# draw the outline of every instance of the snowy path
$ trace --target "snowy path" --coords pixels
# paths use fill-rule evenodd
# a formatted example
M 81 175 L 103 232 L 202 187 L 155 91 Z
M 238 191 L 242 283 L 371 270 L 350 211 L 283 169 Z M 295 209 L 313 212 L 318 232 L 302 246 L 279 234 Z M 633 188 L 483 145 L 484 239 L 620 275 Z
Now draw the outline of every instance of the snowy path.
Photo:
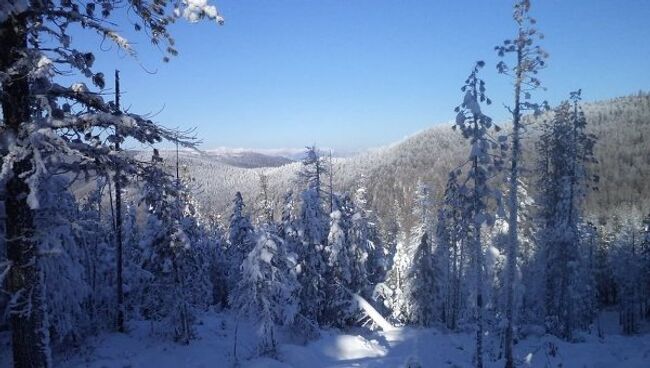
M 371 333 L 361 329 L 344 333 L 323 330 L 321 338 L 306 345 L 284 344 L 279 346 L 277 359 L 261 358 L 250 360 L 246 359 L 255 355 L 256 341 L 253 327 L 244 323 L 239 323 L 238 354 L 241 368 L 404 368 L 408 361 L 420 363 L 411 367 L 429 368 L 438 367 L 470 367 L 474 345 L 472 333 L 445 334 L 433 329 L 395 328 L 390 330 Z M 66 358 L 58 357 L 54 367 L 79 368 L 177 368 L 182 367 L 193 368 L 234 367 L 233 348 L 235 320 L 227 313 L 217 314 L 211 313 L 203 317 L 203 324 L 197 326 L 197 339 L 187 346 L 179 345 L 150 335 L 150 323 L 130 323 L 131 330 L 129 334 L 106 334 L 90 339 L 79 349 Z M 603 342 L 593 336 L 587 336 L 584 343 L 570 344 L 549 336 L 527 339 L 516 345 L 516 354 L 520 367 L 607 368 L 650 368 L 650 335 L 627 337 L 610 333 Z M 10 368 L 10 350 L 7 345 L 8 335 L 4 332 L 0 337 L 0 368 Z M 486 353 L 486 368 L 503 367 L 503 362 Z M 486 339 L 488 348 L 493 340 Z
M 328 336 L 305 347 L 292 345 L 282 345 L 280 358 L 291 367 L 317 367 L 321 368 L 356 367 L 403 367 L 407 361 L 418 361 L 422 367 L 459 366 L 465 366 L 469 364 L 468 355 L 455 335 L 442 336 L 433 330 L 423 330 L 394 328 L 393 330 L 365 337 L 346 335 L 338 335 Z M 465 335 L 459 335 L 465 338 L 460 340 L 467 340 Z
M 344 335 L 328 336 L 305 347 L 301 346 L 287 345 L 282 346 L 280 358 L 285 364 L 277 367 L 350 368 L 384 368 L 408 367 L 407 361 L 419 363 L 410 367 L 432 368 L 437 367 L 472 367 L 473 339 L 472 334 L 444 334 L 432 329 L 397 329 L 365 337 Z M 643 368 L 650 367 L 650 335 L 631 337 L 613 335 L 604 341 L 592 340 L 582 343 L 570 344 L 549 336 L 525 340 L 516 346 L 516 356 L 521 367 L 542 367 Z M 486 354 L 486 367 L 503 367 L 504 361 L 492 359 Z M 253 365 L 253 367 L 265 367 L 262 365 Z

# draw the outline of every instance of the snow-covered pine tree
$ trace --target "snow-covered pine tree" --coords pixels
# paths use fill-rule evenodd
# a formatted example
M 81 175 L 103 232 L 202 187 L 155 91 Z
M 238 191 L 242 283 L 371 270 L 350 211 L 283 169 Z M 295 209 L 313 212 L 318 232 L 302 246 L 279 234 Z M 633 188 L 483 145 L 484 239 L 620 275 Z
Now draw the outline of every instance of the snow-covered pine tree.
M 432 206 L 430 188 L 422 179 L 418 179 L 414 194 L 413 215 L 415 222 L 414 229 L 420 229 L 421 233 L 427 232 L 427 233 L 431 232 L 433 221 L 431 217 L 431 210 Z
M 453 171 L 449 175 L 444 194 L 443 201 L 438 210 L 438 218 L 435 230 L 435 246 L 434 257 L 436 261 L 435 265 L 438 276 L 436 280 L 439 296 L 437 306 L 441 314 L 441 321 L 450 329 L 454 331 L 457 327 L 461 305 L 461 283 L 463 271 L 463 251 L 459 226 L 460 222 L 460 210 L 463 206 L 458 202 L 461 198 L 459 194 L 459 188 L 456 175 Z
M 351 203 L 342 199 L 334 198 L 334 210 L 331 214 L 330 228 L 328 236 L 328 244 L 325 248 L 324 255 L 328 265 L 326 273 L 326 293 L 323 320 L 326 324 L 339 327 L 343 327 L 351 322 L 352 316 L 350 308 L 352 303 L 350 293 L 352 289 L 353 271 L 352 261 L 350 257 L 354 255 L 350 250 L 350 241 L 348 237 L 351 226 L 351 209 L 345 207 Z
M 143 173 L 144 179 L 141 201 L 147 205 L 148 218 L 140 245 L 149 257 L 145 261 L 145 268 L 151 275 L 150 283 L 145 291 L 142 314 L 147 318 L 163 322 L 163 334 L 169 335 L 170 329 L 176 341 L 187 344 L 193 336 L 193 323 L 195 319 L 195 311 L 206 306 L 212 298 L 207 269 L 203 262 L 210 258 L 203 254 L 203 243 L 197 241 L 195 230 L 188 222 L 195 221 L 191 216 L 192 211 L 187 187 L 182 184 L 180 178 L 174 179 L 165 172 L 158 152 L 155 149 L 151 164 Z
M 407 275 L 413 258 L 413 250 L 406 233 L 401 227 L 402 220 L 398 219 L 398 230 L 395 239 L 394 251 L 392 257 L 391 267 L 387 275 L 385 286 L 379 290 L 380 296 L 384 301 L 384 305 L 391 311 L 391 318 L 398 322 L 403 323 L 407 322 L 407 299 L 405 293 Z
M 204 310 L 213 302 L 212 287 L 210 275 L 210 269 L 215 258 L 214 247 L 220 242 L 219 238 L 215 239 L 211 237 L 213 234 L 207 223 L 206 219 L 200 211 L 199 204 L 194 195 L 198 189 L 186 166 L 182 166 L 181 176 L 176 178 L 177 192 L 177 206 L 180 226 L 190 242 L 191 247 L 190 251 L 185 253 L 182 265 L 182 275 L 189 299 L 188 301 L 190 308 Z
M 287 253 L 282 239 L 278 237 L 273 227 L 264 224 L 258 231 L 256 240 L 253 248 L 245 258 L 241 268 L 241 277 L 231 295 L 231 304 L 234 310 L 241 314 L 254 319 L 259 325 L 259 334 L 262 339 L 259 347 L 262 354 L 275 354 L 277 345 L 277 326 L 287 326 L 292 324 L 299 310 L 298 291 L 299 287 L 295 272 L 295 258 Z
M 298 177 L 298 181 L 302 183 L 306 188 L 314 188 L 317 192 L 319 197 L 323 197 L 328 194 L 324 188 L 323 182 L 326 178 L 330 170 L 328 162 L 321 157 L 319 151 L 315 145 L 305 147 L 305 156 L 302 162 L 301 168 L 297 175 Z
M 240 278 L 241 266 L 244 259 L 248 255 L 255 245 L 255 238 L 254 229 L 251 223 L 249 215 L 245 211 L 245 205 L 241 193 L 237 191 L 232 203 L 232 215 L 231 213 L 228 234 L 228 246 L 226 252 L 226 256 L 229 264 L 228 269 L 228 289 L 233 290 Z
M 82 247 L 85 234 L 78 222 L 79 216 L 77 204 L 73 195 L 67 191 L 68 181 L 62 176 L 44 177 L 40 184 L 38 198 L 40 205 L 35 214 L 35 220 L 38 230 L 35 235 L 42 256 L 43 273 L 46 289 L 46 296 L 48 303 L 48 320 L 51 341 L 57 346 L 77 342 L 92 330 L 93 325 L 96 321 L 91 320 L 86 305 L 92 291 L 89 284 L 85 266 L 86 256 L 85 251 Z
M 318 321 L 321 316 L 324 297 L 326 264 L 323 253 L 327 234 L 327 225 L 324 221 L 324 216 L 319 195 L 316 188 L 308 188 L 302 194 L 302 201 L 300 214 L 298 219 L 300 244 L 297 249 L 300 265 L 299 279 L 301 286 L 301 308 L 303 316 L 313 321 Z
M 415 250 L 414 257 L 408 275 L 408 281 L 406 293 L 409 313 L 409 322 L 415 324 L 422 326 L 431 326 L 438 318 L 440 311 L 436 309 L 437 304 L 438 290 L 436 280 L 436 271 L 432 251 L 432 246 L 427 232 L 423 232 L 414 238 L 414 240 L 420 239 Z
M 494 217 L 488 209 L 488 202 L 494 199 L 497 203 L 497 208 L 501 209 L 500 193 L 489 185 L 488 180 L 503 168 L 503 155 L 505 148 L 505 136 L 493 138 L 489 130 L 500 131 L 499 127 L 493 123 L 491 118 L 483 113 L 481 109 L 481 103 L 491 104 L 491 100 L 485 96 L 485 82 L 478 77 L 479 70 L 486 64 L 482 61 L 478 61 L 461 89 L 465 94 L 462 104 L 454 109 L 458 113 L 453 128 L 460 130 L 464 138 L 469 141 L 471 148 L 469 158 L 462 166 L 467 166 L 467 175 L 459 190 L 464 199 L 460 201 L 463 206 L 461 210 L 463 222 L 462 228 L 467 229 L 466 238 L 472 254 L 472 269 L 475 279 L 475 294 L 476 342 L 475 363 L 478 368 L 483 368 L 483 313 L 484 305 L 483 292 L 484 284 L 483 280 L 484 264 L 483 248 L 481 238 L 481 229 L 484 223 L 490 226 L 494 224 Z M 457 175 L 462 171 L 458 168 Z
M 17 0 L 3 3 L 0 13 L 0 101 L 2 107 L 2 126 L 0 138 L 3 143 L 0 181 L 5 195 L 7 254 L 10 265 L 7 285 L 9 294 L 16 300 L 11 306 L 12 345 L 14 365 L 21 367 L 50 367 L 51 363 L 47 325 L 47 309 L 38 247 L 34 239 L 35 225 L 34 210 L 39 208 L 38 196 L 39 182 L 48 175 L 66 170 L 86 174 L 103 172 L 111 166 L 118 165 L 130 171 L 137 163 L 132 157 L 109 154 L 106 142 L 116 142 L 116 135 L 102 136 L 98 130 L 120 128 L 120 139 L 132 138 L 140 142 L 152 144 L 164 139 L 181 139 L 176 134 L 134 114 L 113 114 L 113 108 L 83 83 L 64 86 L 53 80 L 58 73 L 79 72 L 101 89 L 104 85 L 104 74 L 92 70 L 95 57 L 92 52 L 83 52 L 73 46 L 70 29 L 84 30 L 112 43 L 129 54 L 135 54 L 133 48 L 114 28 L 128 18 L 115 16 L 114 10 L 119 8 L 112 1 L 94 0 L 82 2 Z M 202 3 L 164 0 L 152 2 L 129 0 L 127 3 L 137 30 L 146 31 L 153 43 L 167 45 L 165 60 L 177 53 L 168 25 L 182 16 L 194 22 L 204 17 L 223 22 L 215 7 Z
M 357 189 L 354 198 L 354 205 L 356 211 L 353 217 L 353 223 L 351 241 L 354 244 L 360 244 L 356 249 L 365 249 L 367 254 L 367 260 L 364 265 L 367 270 L 367 284 L 359 290 L 365 297 L 369 297 L 375 285 L 385 279 L 388 261 L 387 262 L 388 253 L 383 244 L 378 227 L 379 220 L 370 206 L 368 196 L 367 177 L 363 174 L 359 180 Z
M 298 231 L 296 221 L 296 214 L 297 210 L 293 195 L 293 191 L 289 190 L 284 194 L 280 221 L 278 225 L 278 234 L 283 240 L 287 249 L 291 252 L 296 252 L 299 241 Z
M 580 91 L 571 94 L 571 103 L 566 101 L 556 108 L 552 119 L 543 123 L 542 134 L 538 143 L 539 159 L 538 167 L 539 213 L 538 218 L 540 222 L 538 236 L 542 250 L 538 255 L 542 257 L 545 271 L 545 304 L 546 326 L 548 331 L 569 340 L 580 316 L 576 316 L 575 299 L 582 295 L 575 291 L 582 286 L 576 283 L 581 272 L 580 236 L 579 227 L 582 220 L 582 215 L 580 206 L 581 200 L 598 177 L 588 175 L 588 165 L 594 162 L 593 149 L 596 141 L 594 136 L 586 132 L 587 121 L 579 107 Z
M 141 247 L 141 243 L 142 235 L 137 223 L 137 203 L 128 203 L 126 209 L 123 219 L 124 259 L 124 278 L 125 318 L 142 318 L 140 308 L 148 282 L 150 281 L 150 274 L 145 268 L 145 260 L 148 256 Z
M 82 199 L 77 221 L 80 234 L 78 241 L 85 252 L 86 261 L 84 263 L 88 277 L 88 282 L 92 291 L 87 302 L 87 311 L 89 318 L 93 322 L 93 333 L 113 325 L 114 325 L 115 315 L 114 271 L 113 267 L 114 253 L 114 246 L 112 242 L 112 233 L 113 228 L 112 219 L 109 215 L 110 211 L 102 206 L 104 194 L 108 189 L 108 180 L 102 177 L 96 177 L 96 188 Z
M 545 66 L 545 60 L 549 55 L 535 42 L 543 37 L 534 27 L 536 22 L 529 14 L 531 4 L 530 0 L 516 0 L 513 13 L 513 18 L 517 26 L 517 33 L 514 38 L 505 40 L 503 44 L 495 47 L 499 56 L 503 57 L 507 54 L 515 54 L 515 60 L 512 69 L 503 61 L 497 64 L 498 72 L 512 77 L 514 84 L 514 105 L 509 110 L 513 117 L 509 179 L 508 205 L 509 215 L 509 241 L 507 249 L 506 284 L 506 309 L 505 350 L 506 368 L 513 368 L 514 364 L 512 348 L 514 335 L 515 281 L 519 243 L 518 232 L 518 215 L 519 195 L 518 191 L 521 161 L 522 140 L 521 136 L 523 128 L 522 118 L 525 111 L 530 110 L 538 111 L 540 105 L 530 102 L 531 91 L 540 87 L 540 81 L 537 76 L 539 70 Z
M 405 320 L 409 323 L 429 326 L 437 319 L 439 311 L 435 311 L 437 297 L 435 277 L 435 269 L 430 238 L 431 227 L 431 203 L 429 187 L 420 179 L 417 184 L 414 197 L 413 212 L 415 223 L 410 232 L 409 247 L 411 256 L 406 274 L 404 292 L 407 314 Z
M 392 263 L 392 259 L 394 256 L 397 242 L 402 224 L 400 210 L 400 205 L 397 199 L 395 199 L 390 208 L 389 215 L 379 219 L 380 223 L 379 227 L 383 246 L 385 250 L 384 251 L 387 256 L 386 263 L 386 272 L 391 269 Z
M 518 220 L 517 231 L 517 257 L 514 290 L 509 289 L 508 279 L 509 275 L 508 260 L 508 249 L 511 244 L 511 235 L 509 231 L 509 218 L 499 219 L 499 227 L 503 234 L 495 234 L 494 244 L 505 258 L 505 267 L 499 276 L 501 289 L 496 291 L 499 304 L 499 310 L 504 311 L 508 308 L 508 293 L 513 290 L 513 314 L 514 326 L 523 323 L 537 323 L 539 316 L 544 313 L 539 302 L 543 297 L 543 283 L 539 275 L 543 274 L 543 270 L 537 262 L 535 257 L 538 253 L 539 247 L 534 237 L 535 231 L 535 224 L 532 211 L 535 207 L 535 202 L 529 193 L 527 181 L 520 177 L 518 188 L 518 201 L 517 216 Z
M 218 216 L 208 216 L 205 224 L 207 235 L 208 246 L 209 270 L 211 283 L 213 288 L 212 293 L 213 299 L 212 304 L 219 307 L 224 308 L 228 305 L 228 278 L 228 261 L 226 257 L 227 242 L 225 238 L 225 232 L 222 227 Z
M 399 216 L 399 203 L 395 199 L 386 216 L 377 216 L 378 225 L 377 227 L 379 235 L 381 252 L 384 256 L 383 277 L 377 280 L 373 294 L 373 300 L 385 299 L 379 294 L 382 294 L 381 290 L 387 287 L 385 283 L 388 278 L 393 262 L 393 258 L 395 254 L 397 239 L 400 231 Z
M 270 195 L 268 184 L 268 176 L 263 173 L 259 173 L 259 192 L 256 199 L 256 224 L 269 224 L 273 222 L 273 207 Z
M 301 315 L 311 321 L 318 321 L 322 318 L 324 299 L 326 264 L 323 253 L 324 248 L 327 242 L 328 230 L 328 221 L 324 209 L 322 185 L 323 176 L 326 171 L 326 164 L 321 160 L 316 147 L 307 147 L 306 156 L 297 178 L 302 181 L 306 187 L 301 194 L 301 205 L 297 223 L 298 232 L 300 243 L 296 251 L 299 261 L 299 270 L 298 279 L 301 285 Z
M 347 197 L 345 209 L 350 211 L 350 226 L 347 231 L 348 245 L 347 249 L 349 253 L 352 277 L 350 286 L 351 290 L 365 297 L 370 296 L 372 289 L 370 259 L 372 255 L 373 266 L 378 268 L 380 263 L 377 261 L 375 253 L 375 243 L 370 238 L 371 235 L 367 217 L 364 217 L 364 213 Z

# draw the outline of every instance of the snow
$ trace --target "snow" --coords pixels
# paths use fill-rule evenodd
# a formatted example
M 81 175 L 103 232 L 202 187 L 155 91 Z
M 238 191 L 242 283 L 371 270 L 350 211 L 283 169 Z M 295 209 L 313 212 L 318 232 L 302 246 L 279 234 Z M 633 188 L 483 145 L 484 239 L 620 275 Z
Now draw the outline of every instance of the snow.
M 369 303 L 367 301 L 357 294 L 353 294 L 353 298 L 357 303 L 360 309 L 362 309 L 373 321 L 376 324 L 384 331 L 390 331 L 395 328 Z
M 216 7 L 208 4 L 207 0 L 182 0 L 183 9 L 176 8 L 174 12 L 176 16 L 181 16 L 191 23 L 195 23 L 205 17 L 214 20 L 221 25 L 224 21 L 223 17 L 219 14 Z
M 240 321 L 230 312 L 209 312 L 202 316 L 197 329 L 198 338 L 185 345 L 163 340 L 150 334 L 152 327 L 149 322 L 130 322 L 128 334 L 110 333 L 89 339 L 86 344 L 66 357 L 57 357 L 54 367 L 120 368 L 124 367 L 141 368 L 173 368 L 178 367 L 199 368 L 219 366 L 226 367 L 234 366 L 233 346 L 235 326 L 238 322 L 237 349 L 239 366 L 245 368 L 341 368 L 345 367 L 380 368 L 406 367 L 406 362 L 417 363 L 423 368 L 434 367 L 472 367 L 473 335 L 469 333 L 443 333 L 437 330 L 395 327 L 387 331 L 372 332 L 364 329 L 338 330 L 324 330 L 319 339 L 304 345 L 294 342 L 289 335 L 283 335 L 275 357 L 256 357 L 257 338 L 254 325 Z M 648 335 L 626 336 L 616 334 L 616 330 L 610 326 L 603 339 L 593 335 L 582 336 L 585 342 L 569 343 L 548 335 L 529 337 L 515 345 L 515 356 L 519 367 L 578 367 L 603 368 L 612 367 L 627 368 L 648 367 L 650 362 L 650 339 Z M 8 368 L 11 364 L 8 333 L 4 332 L 0 334 L 0 368 Z M 488 349 L 486 353 L 486 368 L 503 367 L 504 362 Z M 616 313 L 606 311 L 603 316 L 604 324 L 615 322 Z M 498 346 L 498 336 L 486 337 L 487 346 Z
M 481 113 L 480 105 L 477 101 L 476 96 L 469 90 L 467 90 L 464 97 L 463 104 L 472 114 L 476 115 L 480 115 Z

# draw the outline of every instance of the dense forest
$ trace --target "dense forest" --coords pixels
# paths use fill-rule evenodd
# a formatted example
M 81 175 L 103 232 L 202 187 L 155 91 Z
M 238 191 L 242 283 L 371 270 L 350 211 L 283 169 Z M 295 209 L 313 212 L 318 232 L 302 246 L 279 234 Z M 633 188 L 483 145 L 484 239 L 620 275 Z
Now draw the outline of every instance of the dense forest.
M 343 158 L 309 145 L 301 162 L 253 157 L 275 167 L 237 167 L 200 152 L 193 132 L 169 129 L 122 107 L 119 72 L 106 75 L 93 69 L 95 54 L 75 49 L 68 30 L 78 26 L 131 53 L 133 46 L 112 29 L 116 2 L 110 0 L 70 1 L 11 1 L 0 6 L 0 100 L 3 104 L 0 125 L 0 213 L 3 225 L 0 246 L 0 330 L 7 338 L 0 357 L 16 367 L 67 366 L 66 358 L 79 352 L 92 339 L 110 332 L 128 336 L 142 320 L 156 340 L 192 346 L 210 313 L 235 319 L 234 329 L 226 334 L 230 350 L 227 365 L 238 366 L 258 357 L 283 360 L 282 345 L 288 341 L 308 344 L 333 331 L 408 331 L 427 328 L 434 334 L 463 334 L 473 342 L 466 361 L 473 366 L 523 366 L 532 358 L 516 347 L 542 335 L 577 344 L 593 337 L 604 339 L 603 315 L 615 313 L 623 335 L 644 334 L 650 317 L 650 143 L 645 135 L 650 125 L 650 95 L 642 93 L 607 101 L 584 103 L 581 90 L 568 93 L 565 101 L 552 107 L 534 96 L 544 86 L 538 77 L 549 58 L 527 0 L 516 1 L 513 12 L 513 35 L 494 48 L 501 61 L 495 66 L 469 61 L 468 78 L 459 82 L 458 105 L 449 107 L 455 119 L 388 147 Z M 224 22 L 216 8 L 200 0 L 170 1 L 127 1 L 136 28 L 165 50 L 165 62 L 177 54 L 168 26 L 178 20 Z M 509 120 L 501 124 L 489 117 L 490 89 L 481 76 L 494 70 L 513 86 Z M 254 325 L 254 350 L 246 352 L 238 328 Z M 415 354 L 399 365 L 406 367 L 437 366 Z M 64 85 L 61 76 L 71 71 L 87 81 Z M 131 141 L 152 147 L 149 151 L 124 149 Z M 557 356 L 557 343 L 543 345 L 548 358 Z M 156 145 L 165 140 L 176 146 L 176 150 L 158 150 Z M 277 367 L 265 359 L 259 366 Z

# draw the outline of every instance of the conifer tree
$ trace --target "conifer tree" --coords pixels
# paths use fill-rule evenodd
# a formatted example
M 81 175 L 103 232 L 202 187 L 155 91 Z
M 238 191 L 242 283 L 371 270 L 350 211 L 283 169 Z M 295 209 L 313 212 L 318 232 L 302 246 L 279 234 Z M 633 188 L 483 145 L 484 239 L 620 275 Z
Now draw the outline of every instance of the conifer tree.
M 249 215 L 245 213 L 245 206 L 241 192 L 236 192 L 232 205 L 232 213 L 230 217 L 230 221 L 228 231 L 228 246 L 226 252 L 227 259 L 229 263 L 228 268 L 228 289 L 233 290 L 240 277 L 240 268 L 243 261 L 253 248 L 255 244 L 255 240 L 254 229 L 251 223 Z
M 410 263 L 406 273 L 405 284 L 405 292 L 407 316 L 407 322 L 429 327 L 439 316 L 439 312 L 436 308 L 438 293 L 436 281 L 436 267 L 433 257 L 433 250 L 430 236 L 432 219 L 430 215 L 431 201 L 429 187 L 420 180 L 417 184 L 414 197 L 413 212 L 415 223 L 410 232 L 409 248 L 410 252 Z
M 305 190 L 302 194 L 302 202 L 298 220 L 300 244 L 297 249 L 300 267 L 299 279 L 301 286 L 301 304 L 302 314 L 307 318 L 313 321 L 318 321 L 321 317 L 324 298 L 326 264 L 323 253 L 326 242 L 327 232 L 327 225 L 324 219 L 321 201 L 315 186 Z
M 289 190 L 284 194 L 280 221 L 278 225 L 278 234 L 283 240 L 287 248 L 290 252 L 296 252 L 299 240 L 298 236 L 297 219 L 297 211 L 296 204 L 294 200 L 293 191 Z
M 88 276 L 88 281 L 91 291 L 87 304 L 88 319 L 94 322 L 93 333 L 109 326 L 109 322 L 114 321 L 114 295 L 112 291 L 114 287 L 114 272 L 112 268 L 114 256 L 114 249 L 111 238 L 112 224 L 108 223 L 109 218 L 104 211 L 102 203 L 104 193 L 107 189 L 107 180 L 102 177 L 96 177 L 96 188 L 83 198 L 79 210 L 79 218 L 77 222 L 80 233 L 78 241 L 85 252 L 85 272 Z
M 514 83 L 514 106 L 508 109 L 512 115 L 513 121 L 511 141 L 511 164 L 509 172 L 509 195 L 508 199 L 509 221 L 508 229 L 509 233 L 509 241 L 507 249 L 506 290 L 506 317 L 505 346 L 506 368 L 514 368 L 514 362 L 512 350 L 514 322 L 515 278 L 519 245 L 518 230 L 519 183 L 520 179 L 522 145 L 523 115 L 526 110 L 538 110 L 540 105 L 530 102 L 531 96 L 531 91 L 540 87 L 540 82 L 537 76 L 539 70 L 545 66 L 546 52 L 534 43 L 543 37 L 534 27 L 536 21 L 529 16 L 530 6 L 530 0 L 517 0 L 514 6 L 513 18 L 517 26 L 517 33 L 514 38 L 505 40 L 503 44 L 495 47 L 500 57 L 511 53 L 515 55 L 515 61 L 512 69 L 503 61 L 498 63 L 497 68 L 500 73 L 510 76 Z
M 152 163 L 143 174 L 145 178 L 143 187 L 141 201 L 147 206 L 148 217 L 140 247 L 146 251 L 145 268 L 151 275 L 151 282 L 146 289 L 142 307 L 145 318 L 163 322 L 163 335 L 172 335 L 176 341 L 186 344 L 195 336 L 193 327 L 197 309 L 204 309 L 212 298 L 210 292 L 212 288 L 208 276 L 207 267 L 203 262 L 207 259 L 202 234 L 197 234 L 193 205 L 189 189 L 178 176 L 176 180 L 164 171 L 162 159 L 155 150 Z
M 449 175 L 442 203 L 438 211 L 438 218 L 435 236 L 436 241 L 435 258 L 437 262 L 437 268 L 440 276 L 437 280 L 438 289 L 441 294 L 439 300 L 439 307 L 442 312 L 442 320 L 450 330 L 455 330 L 459 319 L 462 299 L 462 285 L 464 265 L 464 247 L 462 247 L 463 232 L 460 226 L 462 222 L 461 216 L 463 205 L 455 172 L 451 172 Z
M 407 296 L 408 300 L 409 322 L 424 326 L 431 326 L 437 319 L 439 311 L 436 310 L 437 302 L 437 292 L 436 273 L 432 251 L 428 233 L 424 232 L 419 236 L 419 240 L 408 276 Z
M 305 188 L 301 194 L 301 202 L 300 211 L 297 219 L 298 235 L 300 242 L 296 250 L 298 256 L 300 271 L 298 277 L 301 287 L 301 294 L 300 298 L 302 315 L 309 320 L 316 321 L 322 319 L 325 284 L 326 263 L 323 252 L 327 243 L 328 229 L 328 222 L 324 209 L 322 181 L 326 172 L 326 166 L 318 154 L 316 147 L 307 147 L 306 156 L 303 161 L 301 170 L 298 174 L 298 179 L 304 183 Z
M 286 251 L 283 241 L 275 233 L 275 229 L 268 225 L 264 225 L 259 229 L 253 249 L 246 255 L 241 268 L 241 276 L 231 296 L 231 306 L 240 314 L 253 318 L 258 323 L 258 333 L 261 338 L 260 353 L 274 355 L 276 351 L 278 327 L 291 325 L 299 310 L 298 299 L 298 290 L 299 286 L 296 277 L 294 259 Z
M 353 268 L 351 259 L 350 244 L 348 237 L 351 225 L 351 218 L 349 209 L 341 208 L 345 205 L 338 205 L 336 209 L 330 215 L 331 220 L 328 238 L 328 244 L 325 248 L 325 257 L 327 261 L 326 285 L 326 304 L 324 314 L 326 323 L 333 326 L 342 327 L 346 325 L 351 319 L 350 313 L 351 301 L 350 290 L 354 290 L 352 285 L 353 275 Z
M 256 219 L 256 223 L 261 224 L 269 224 L 273 222 L 273 208 L 271 200 L 270 195 L 268 184 L 268 176 L 263 173 L 259 173 L 259 192 L 257 198 L 257 206 L 256 210 L 257 214 Z
M 367 254 L 367 259 L 365 267 L 367 270 L 367 284 L 360 291 L 364 292 L 365 296 L 369 296 L 372 287 L 385 279 L 388 263 L 387 259 L 388 255 L 382 240 L 378 226 L 379 221 L 369 203 L 367 181 L 367 177 L 362 175 L 358 183 L 358 186 L 354 196 L 354 206 L 356 210 L 353 219 L 353 230 L 352 243 L 358 243 L 360 249 L 364 249 Z
M 387 275 L 387 279 L 385 283 L 387 287 L 382 291 L 382 295 L 385 304 L 391 312 L 391 317 L 398 322 L 406 323 L 408 320 L 408 303 L 405 291 L 407 287 L 407 277 L 413 257 L 412 243 L 408 240 L 405 232 L 400 230 L 397 235 L 394 253 L 391 268 Z
M 477 368 L 483 368 L 483 356 L 484 302 L 483 293 L 484 283 L 483 279 L 484 265 L 483 248 L 481 238 L 481 229 L 484 223 L 490 226 L 494 223 L 494 216 L 488 209 L 489 200 L 496 200 L 497 208 L 501 208 L 500 193 L 490 186 L 488 180 L 503 168 L 503 151 L 505 147 L 505 137 L 491 138 L 490 129 L 498 132 L 500 128 L 493 123 L 491 118 L 482 112 L 481 103 L 491 104 L 491 100 L 485 94 L 485 82 L 478 77 L 479 70 L 485 65 L 483 61 L 478 61 L 461 89 L 465 94 L 462 104 L 455 109 L 457 116 L 453 128 L 460 130 L 464 138 L 468 140 L 471 148 L 469 158 L 462 166 L 467 166 L 467 174 L 459 190 L 463 197 L 461 211 L 465 224 L 461 225 L 467 232 L 468 243 L 472 252 L 472 267 L 475 279 L 475 286 L 476 350 L 474 358 Z M 457 174 L 462 171 L 459 167 Z M 491 152 L 496 149 L 496 153 Z
M 583 218 L 579 200 L 586 195 L 586 189 L 593 188 L 598 176 L 589 175 L 588 164 L 595 162 L 593 152 L 595 137 L 585 131 L 587 122 L 578 104 L 581 95 L 579 91 L 571 94 L 571 103 L 565 101 L 554 110 L 553 118 L 542 125 L 543 133 L 538 144 L 540 161 L 538 165 L 540 176 L 538 185 L 539 191 L 539 212 L 540 227 L 538 236 L 542 243 L 542 251 L 539 256 L 544 257 L 545 277 L 545 303 L 546 325 L 551 333 L 570 339 L 579 317 L 576 313 L 576 299 L 579 294 L 572 290 L 577 276 L 581 273 L 580 234 L 579 227 Z
M 68 180 L 61 176 L 46 177 L 41 183 L 39 193 L 39 200 L 40 206 L 35 221 L 39 230 L 35 235 L 42 253 L 43 275 L 46 288 L 46 297 L 48 301 L 48 317 L 50 336 L 52 343 L 59 346 L 81 339 L 92 330 L 93 321 L 85 308 L 85 304 L 92 291 L 88 282 L 85 265 L 85 257 L 82 239 L 85 235 L 78 223 L 79 216 L 77 204 L 73 195 L 66 191 Z

